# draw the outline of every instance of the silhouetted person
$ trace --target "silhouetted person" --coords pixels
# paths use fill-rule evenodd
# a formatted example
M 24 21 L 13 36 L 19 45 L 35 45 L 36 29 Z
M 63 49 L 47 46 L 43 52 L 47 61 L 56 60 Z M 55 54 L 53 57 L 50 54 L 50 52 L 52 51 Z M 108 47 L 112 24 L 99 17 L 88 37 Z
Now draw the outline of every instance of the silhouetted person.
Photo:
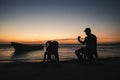
M 55 61 L 59 61 L 58 48 L 59 46 L 57 45 L 59 45 L 57 41 L 53 41 L 52 43 L 53 49 L 52 47 L 52 52 L 51 52 L 53 55 L 54 60 L 55 58 Z
M 46 52 L 44 54 L 44 59 L 43 59 L 45 63 L 46 57 L 48 62 L 49 60 L 50 62 L 50 55 L 49 50 L 50 52 L 49 44 L 50 46 L 51 41 L 47 41 L 45 45 L 46 47 Z
M 58 49 L 58 45 L 59 45 L 57 41 L 47 41 L 46 46 L 46 52 L 44 54 L 44 63 L 46 59 L 46 54 L 47 56 L 47 61 L 51 61 L 50 62 L 53 60 L 58 62 L 59 60 Z
M 94 63 L 92 62 L 98 59 L 97 48 L 97 39 L 95 35 L 91 33 L 91 29 L 89 28 L 87 28 L 83 31 L 85 32 L 87 36 L 85 37 L 84 41 L 82 41 L 80 40 L 80 36 L 78 36 L 78 41 L 81 43 L 86 45 L 86 46 L 81 48 L 81 49 L 76 50 L 75 52 L 77 56 L 80 61 L 84 60 L 83 56 L 81 55 L 85 55 L 85 58 L 86 56 L 89 62 L 90 63 Z

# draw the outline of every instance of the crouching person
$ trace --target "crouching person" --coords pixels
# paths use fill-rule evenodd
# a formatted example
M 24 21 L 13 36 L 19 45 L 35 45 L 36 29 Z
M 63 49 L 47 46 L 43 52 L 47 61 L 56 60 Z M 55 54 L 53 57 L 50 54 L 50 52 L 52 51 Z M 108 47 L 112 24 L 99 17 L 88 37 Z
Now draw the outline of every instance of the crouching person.
M 59 45 L 57 41 L 47 41 L 46 44 L 46 50 L 44 54 L 44 63 L 45 61 L 49 62 L 56 61 L 54 62 L 59 62 L 58 48 L 59 46 L 57 45 Z
M 78 36 L 78 41 L 81 43 L 86 45 L 86 46 L 81 48 L 81 49 L 76 50 L 75 52 L 78 58 L 81 62 L 85 59 L 87 58 L 87 59 L 89 63 L 90 64 L 96 62 L 98 60 L 97 47 L 97 39 L 95 35 L 91 33 L 91 29 L 89 28 L 87 28 L 83 31 L 85 32 L 87 36 L 85 37 L 84 41 L 82 41 L 80 40 L 80 36 Z M 84 55 L 84 56 L 83 57 L 83 55 Z

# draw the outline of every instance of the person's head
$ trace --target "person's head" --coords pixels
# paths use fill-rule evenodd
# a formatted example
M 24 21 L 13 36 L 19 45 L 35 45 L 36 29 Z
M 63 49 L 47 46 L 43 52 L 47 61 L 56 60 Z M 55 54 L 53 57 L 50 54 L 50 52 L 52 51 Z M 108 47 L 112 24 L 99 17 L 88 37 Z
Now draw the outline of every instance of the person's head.
M 91 34 L 91 29 L 90 28 L 86 28 L 84 31 L 86 34 L 87 35 Z

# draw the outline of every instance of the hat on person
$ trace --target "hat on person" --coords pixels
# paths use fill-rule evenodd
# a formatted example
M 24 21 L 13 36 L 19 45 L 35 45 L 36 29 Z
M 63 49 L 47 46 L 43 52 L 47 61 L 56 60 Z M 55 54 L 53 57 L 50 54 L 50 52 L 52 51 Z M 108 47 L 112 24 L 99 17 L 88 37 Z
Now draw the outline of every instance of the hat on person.
M 83 31 L 86 32 L 91 32 L 91 29 L 89 28 L 87 28 Z

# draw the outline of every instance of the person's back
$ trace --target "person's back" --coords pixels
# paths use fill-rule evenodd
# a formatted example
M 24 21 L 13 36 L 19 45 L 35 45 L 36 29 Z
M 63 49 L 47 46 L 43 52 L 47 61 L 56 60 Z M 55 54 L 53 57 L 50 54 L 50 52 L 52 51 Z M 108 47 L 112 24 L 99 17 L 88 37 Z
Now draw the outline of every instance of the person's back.
M 95 35 L 91 34 L 90 35 L 86 37 L 86 48 L 89 50 L 96 50 L 97 48 L 97 40 Z
M 49 43 L 49 52 L 51 52 L 51 54 L 56 54 L 54 53 L 58 52 L 58 42 L 56 41 L 51 41 L 51 43 Z
M 91 54 L 89 55 L 93 54 L 92 55 L 91 57 L 95 58 L 97 60 L 98 59 L 97 50 L 97 39 L 95 35 L 91 34 L 87 36 L 86 39 L 87 39 L 86 42 L 86 48 L 88 55 Z

